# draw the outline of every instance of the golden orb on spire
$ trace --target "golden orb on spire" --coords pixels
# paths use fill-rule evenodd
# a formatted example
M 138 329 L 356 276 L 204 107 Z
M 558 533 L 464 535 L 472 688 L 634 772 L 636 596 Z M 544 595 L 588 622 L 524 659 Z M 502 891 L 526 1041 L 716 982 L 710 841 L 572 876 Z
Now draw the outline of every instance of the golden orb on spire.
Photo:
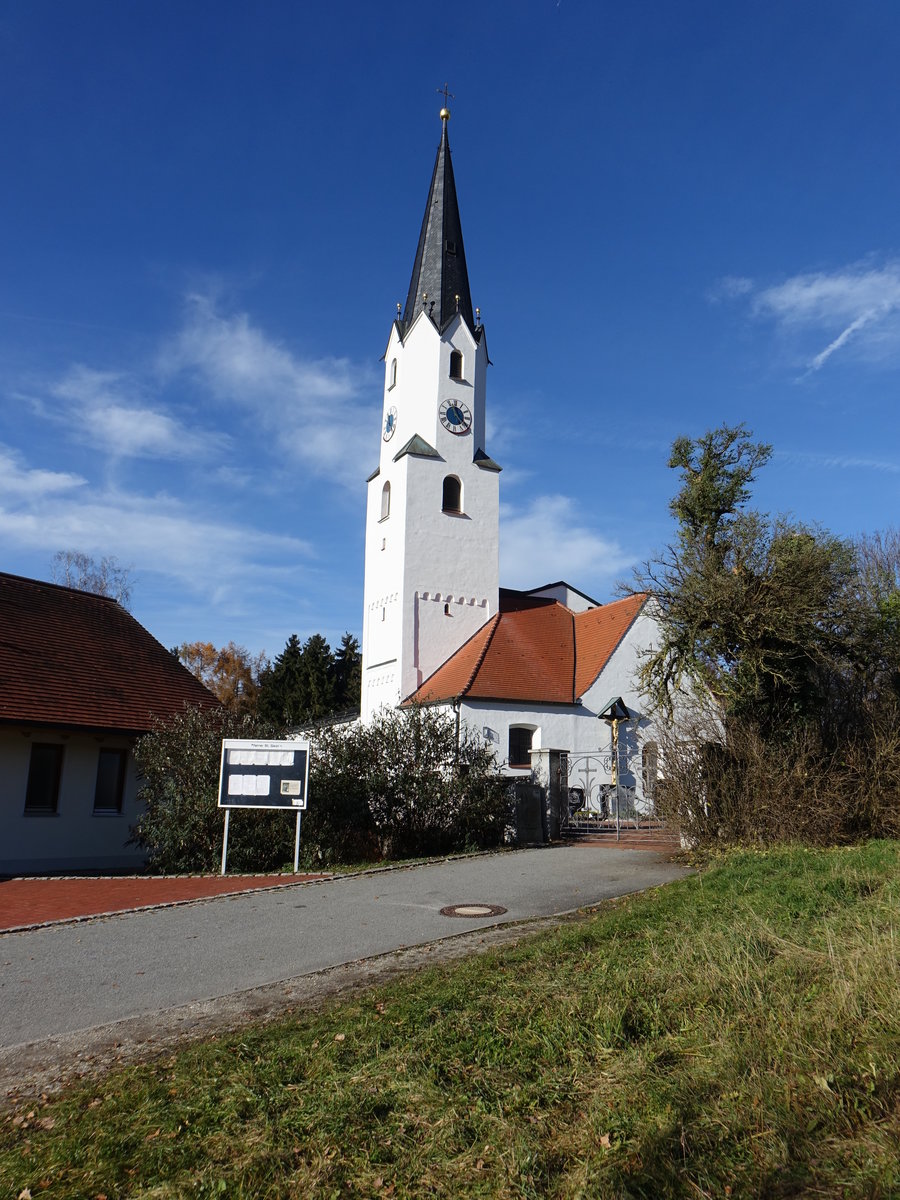
M 449 120 L 451 114 L 449 108 L 443 107 L 440 111 L 440 117 L 442 121 Z

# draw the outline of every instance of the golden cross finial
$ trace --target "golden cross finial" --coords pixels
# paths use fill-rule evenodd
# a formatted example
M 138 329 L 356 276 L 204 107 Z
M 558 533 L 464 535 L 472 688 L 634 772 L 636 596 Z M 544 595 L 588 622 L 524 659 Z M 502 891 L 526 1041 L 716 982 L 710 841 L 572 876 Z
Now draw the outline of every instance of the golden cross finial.
M 437 93 L 443 95 L 444 99 L 444 105 L 440 114 L 442 120 L 447 120 L 450 115 L 448 104 L 448 99 L 455 99 L 455 95 L 449 92 L 449 85 L 445 82 L 443 88 L 436 89 Z

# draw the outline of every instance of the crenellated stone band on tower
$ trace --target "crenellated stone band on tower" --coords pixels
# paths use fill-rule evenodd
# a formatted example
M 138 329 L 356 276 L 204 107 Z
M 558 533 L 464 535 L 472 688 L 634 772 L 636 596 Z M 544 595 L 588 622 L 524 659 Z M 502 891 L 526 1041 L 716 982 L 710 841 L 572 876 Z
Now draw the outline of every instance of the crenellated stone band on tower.
M 488 360 L 484 329 L 473 310 L 447 131 L 449 110 L 441 110 L 442 131 L 405 307 L 394 322 L 385 355 L 385 380 L 378 469 L 369 477 L 365 545 L 362 719 L 369 720 L 381 707 L 394 707 L 412 693 L 498 610 L 499 574 L 499 467 L 485 452 L 485 389 Z

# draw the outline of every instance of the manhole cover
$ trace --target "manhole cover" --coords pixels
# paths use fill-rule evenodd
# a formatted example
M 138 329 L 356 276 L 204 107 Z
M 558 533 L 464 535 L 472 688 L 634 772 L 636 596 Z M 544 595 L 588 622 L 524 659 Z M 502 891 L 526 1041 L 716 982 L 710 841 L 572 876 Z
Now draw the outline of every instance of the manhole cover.
M 473 919 L 492 917 L 506 913 L 507 909 L 503 906 L 487 904 L 457 904 L 443 907 L 440 911 L 441 915 L 449 917 L 457 917 Z

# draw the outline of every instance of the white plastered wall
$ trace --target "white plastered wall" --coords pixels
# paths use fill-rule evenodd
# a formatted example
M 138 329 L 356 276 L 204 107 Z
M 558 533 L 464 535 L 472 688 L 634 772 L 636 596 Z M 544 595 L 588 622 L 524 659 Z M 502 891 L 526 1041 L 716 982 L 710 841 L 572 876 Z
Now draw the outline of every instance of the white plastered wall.
M 129 753 L 121 814 L 94 814 L 93 807 L 100 749 L 130 749 L 133 743 L 125 737 L 29 730 L 27 734 L 18 728 L 7 728 L 0 731 L 0 873 L 11 874 L 89 869 L 139 869 L 145 860 L 142 850 L 124 845 L 142 808 L 137 798 L 138 786 L 134 761 Z M 33 742 L 55 743 L 64 746 L 57 814 L 24 814 L 31 749 Z
M 631 783 L 642 797 L 641 748 L 649 741 L 658 741 L 657 726 L 639 689 L 638 678 L 642 652 L 652 645 L 656 636 L 656 624 L 646 608 L 631 625 L 599 676 L 587 690 L 580 705 L 529 705 L 510 702 L 480 701 L 464 698 L 461 702 L 461 716 L 470 728 L 484 735 L 493 747 L 498 764 L 513 776 L 528 776 L 528 770 L 509 770 L 507 763 L 510 726 L 524 726 L 534 729 L 533 747 L 568 751 L 572 755 L 609 751 L 611 742 L 610 726 L 597 715 L 609 701 L 620 695 L 634 718 L 620 729 L 620 738 L 627 740 L 631 753 L 633 776 Z

